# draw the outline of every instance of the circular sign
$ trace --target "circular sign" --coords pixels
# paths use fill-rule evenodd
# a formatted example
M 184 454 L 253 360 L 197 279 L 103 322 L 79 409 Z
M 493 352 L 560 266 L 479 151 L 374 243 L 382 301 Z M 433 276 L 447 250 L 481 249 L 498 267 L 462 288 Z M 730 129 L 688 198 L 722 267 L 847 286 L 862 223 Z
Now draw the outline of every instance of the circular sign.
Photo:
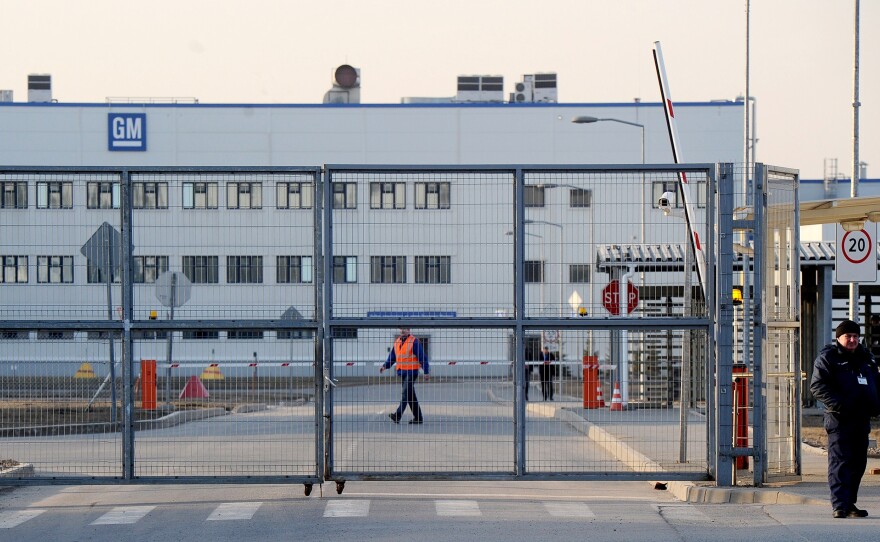
M 864 230 L 856 231 L 846 232 L 842 239 L 841 246 L 844 258 L 850 263 L 857 264 L 864 262 L 871 254 L 872 241 L 869 234 Z

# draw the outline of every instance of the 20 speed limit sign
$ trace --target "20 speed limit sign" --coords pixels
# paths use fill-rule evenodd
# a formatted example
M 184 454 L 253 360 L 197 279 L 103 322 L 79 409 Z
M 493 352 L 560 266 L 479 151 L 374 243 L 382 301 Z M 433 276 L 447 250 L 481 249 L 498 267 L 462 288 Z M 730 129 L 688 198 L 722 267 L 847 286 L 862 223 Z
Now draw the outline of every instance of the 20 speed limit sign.
M 876 222 L 865 222 L 863 230 L 846 232 L 838 223 L 837 230 L 836 258 L 835 262 L 836 278 L 837 282 L 875 282 L 877 278 L 877 250 Z

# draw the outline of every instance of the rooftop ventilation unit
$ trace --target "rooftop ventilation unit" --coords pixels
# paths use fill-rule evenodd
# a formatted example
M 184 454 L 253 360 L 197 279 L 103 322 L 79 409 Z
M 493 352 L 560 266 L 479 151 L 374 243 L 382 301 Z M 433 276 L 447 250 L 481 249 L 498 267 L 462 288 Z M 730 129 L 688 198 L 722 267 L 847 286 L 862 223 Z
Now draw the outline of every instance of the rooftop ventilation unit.
M 539 73 L 537 74 L 529 74 L 523 75 L 522 81 L 516 83 L 514 92 L 510 94 L 510 103 L 531 103 L 535 102 L 548 103 L 555 103 L 558 101 L 557 82 L 557 75 L 554 73 Z
M 332 78 L 332 87 L 324 96 L 323 103 L 328 104 L 355 104 L 360 103 L 360 70 L 353 67 L 347 64 L 344 64 L 335 69 Z
M 0 103 L 9 103 L 13 102 L 13 90 L 0 90 Z
M 51 75 L 45 74 L 32 74 L 28 76 L 28 101 L 32 103 L 43 103 L 52 102 L 51 81 Z
M 503 102 L 503 76 L 475 75 L 477 76 L 459 76 L 457 80 L 457 92 L 455 102 Z

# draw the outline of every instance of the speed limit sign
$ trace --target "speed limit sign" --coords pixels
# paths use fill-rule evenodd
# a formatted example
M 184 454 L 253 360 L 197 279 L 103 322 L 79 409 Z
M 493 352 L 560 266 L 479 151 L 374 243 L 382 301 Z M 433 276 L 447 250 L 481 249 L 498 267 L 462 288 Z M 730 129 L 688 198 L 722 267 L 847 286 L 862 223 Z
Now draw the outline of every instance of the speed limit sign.
M 836 257 L 835 261 L 836 281 L 841 282 L 875 282 L 877 278 L 877 249 L 876 222 L 865 222 L 863 229 L 856 231 L 845 231 L 838 223 L 837 228 Z

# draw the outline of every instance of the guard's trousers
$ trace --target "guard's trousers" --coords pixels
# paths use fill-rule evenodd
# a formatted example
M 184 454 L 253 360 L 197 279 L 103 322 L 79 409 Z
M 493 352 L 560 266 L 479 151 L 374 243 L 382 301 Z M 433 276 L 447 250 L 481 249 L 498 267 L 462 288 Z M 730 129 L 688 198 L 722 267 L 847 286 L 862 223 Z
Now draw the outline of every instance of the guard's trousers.
M 866 468 L 870 428 L 870 418 L 850 419 L 835 413 L 825 412 L 824 424 L 828 439 L 828 479 L 831 497 L 831 503 L 834 510 L 848 510 L 856 504 L 861 480 Z

